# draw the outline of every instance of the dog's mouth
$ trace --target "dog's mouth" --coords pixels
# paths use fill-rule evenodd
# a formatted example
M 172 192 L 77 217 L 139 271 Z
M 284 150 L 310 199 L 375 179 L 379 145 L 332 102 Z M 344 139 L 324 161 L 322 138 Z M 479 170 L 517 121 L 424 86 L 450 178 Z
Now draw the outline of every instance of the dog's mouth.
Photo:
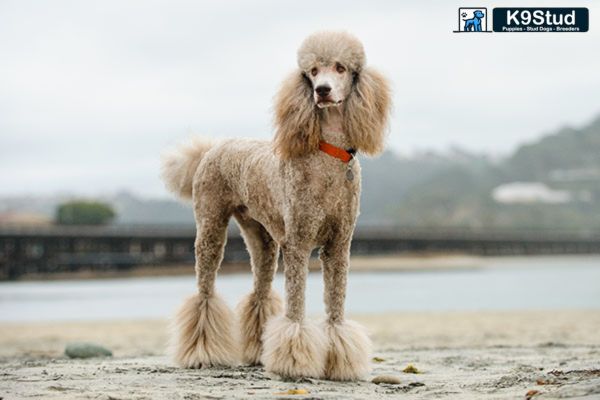
M 336 107 L 342 104 L 343 100 L 334 101 L 330 100 L 319 100 L 317 103 L 317 107 L 320 108 Z

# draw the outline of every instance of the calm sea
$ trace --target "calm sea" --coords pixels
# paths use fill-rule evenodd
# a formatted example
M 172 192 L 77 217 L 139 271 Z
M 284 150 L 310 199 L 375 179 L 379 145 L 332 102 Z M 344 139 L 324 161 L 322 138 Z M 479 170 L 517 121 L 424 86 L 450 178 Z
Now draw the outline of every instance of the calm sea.
M 560 309 L 600 309 L 600 256 L 496 258 L 484 260 L 482 268 L 448 271 L 350 273 L 346 310 L 351 313 L 367 313 L 401 311 Z M 195 279 L 191 276 L 76 281 L 12 282 L 0 282 L 0 321 L 40 321 L 163 318 L 171 315 L 185 296 L 194 293 Z M 218 291 L 233 306 L 251 287 L 251 274 L 219 276 L 217 282 Z M 307 309 L 310 314 L 323 313 L 322 297 L 323 289 L 321 273 L 311 273 L 308 280 Z M 274 285 L 283 294 L 283 276 L 279 274 Z

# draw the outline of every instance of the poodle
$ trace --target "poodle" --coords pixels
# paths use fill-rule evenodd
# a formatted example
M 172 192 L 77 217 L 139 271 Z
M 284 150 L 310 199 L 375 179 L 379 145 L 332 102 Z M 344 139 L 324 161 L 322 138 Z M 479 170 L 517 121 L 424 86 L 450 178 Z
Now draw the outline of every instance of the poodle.
M 370 373 L 370 341 L 360 324 L 345 319 L 344 308 L 351 239 L 359 209 L 360 186 L 360 167 L 354 153 L 373 155 L 382 152 L 391 104 L 389 84 L 381 74 L 366 66 L 363 46 L 356 38 L 345 32 L 319 32 L 307 37 L 297 53 L 298 68 L 286 78 L 275 98 L 275 136 L 273 141 L 234 139 L 212 142 L 200 139 L 163 158 L 163 177 L 167 188 L 184 198 L 191 198 L 197 227 L 195 244 L 197 293 L 185 301 L 174 321 L 174 358 L 180 366 L 188 368 L 237 365 L 240 361 L 249 365 L 263 365 L 267 371 L 285 378 L 313 377 L 334 380 L 359 380 Z M 232 216 L 236 220 L 250 255 L 254 282 L 252 292 L 242 299 L 235 314 L 215 292 L 216 275 L 223 257 L 228 222 Z M 319 248 L 325 286 L 324 299 L 327 317 L 320 325 L 305 318 L 305 289 L 310 254 L 314 248 Z M 271 287 L 281 251 L 283 256 L 286 298 L 284 311 L 281 299 Z

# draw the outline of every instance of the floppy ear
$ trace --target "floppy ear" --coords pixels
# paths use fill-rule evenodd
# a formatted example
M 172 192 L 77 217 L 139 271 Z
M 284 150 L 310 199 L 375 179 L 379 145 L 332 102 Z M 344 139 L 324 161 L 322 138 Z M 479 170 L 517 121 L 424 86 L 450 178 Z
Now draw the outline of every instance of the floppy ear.
M 355 76 L 355 83 L 344 108 L 344 130 L 349 137 L 351 145 L 357 150 L 370 155 L 376 155 L 382 151 L 391 107 L 391 94 L 387 80 L 378 72 L 367 66 Z
M 275 122 L 276 132 L 274 140 L 275 151 L 284 159 L 288 159 L 304 155 L 318 149 L 320 137 L 320 125 L 316 107 L 312 98 L 312 89 L 310 81 L 298 70 L 292 74 L 285 80 L 275 98 Z

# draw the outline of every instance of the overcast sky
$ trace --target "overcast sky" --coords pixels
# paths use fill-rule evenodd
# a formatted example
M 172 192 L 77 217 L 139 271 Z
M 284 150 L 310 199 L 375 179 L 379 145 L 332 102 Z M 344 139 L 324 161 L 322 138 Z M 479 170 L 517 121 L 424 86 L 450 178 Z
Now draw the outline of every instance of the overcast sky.
M 321 29 L 347 29 L 364 42 L 369 63 L 380 68 L 393 82 L 395 107 L 388 147 L 405 154 L 426 149 L 442 150 L 452 146 L 498 155 L 507 154 L 518 145 L 564 125 L 582 126 L 600 112 L 600 2 L 570 0 L 567 5 L 590 7 L 590 33 L 455 34 L 458 7 L 464 4 L 447 1 L 262 1 L 8 1 L 0 0 L 0 195 L 42 194 L 68 192 L 94 195 L 125 189 L 148 196 L 167 196 L 158 177 L 160 151 L 194 133 L 222 137 L 238 136 L 271 138 L 271 99 L 284 75 L 295 67 L 296 49 L 306 35 Z M 529 1 L 483 2 L 483 7 L 531 5 Z M 552 6 L 566 6 L 563 0 L 534 3 Z

